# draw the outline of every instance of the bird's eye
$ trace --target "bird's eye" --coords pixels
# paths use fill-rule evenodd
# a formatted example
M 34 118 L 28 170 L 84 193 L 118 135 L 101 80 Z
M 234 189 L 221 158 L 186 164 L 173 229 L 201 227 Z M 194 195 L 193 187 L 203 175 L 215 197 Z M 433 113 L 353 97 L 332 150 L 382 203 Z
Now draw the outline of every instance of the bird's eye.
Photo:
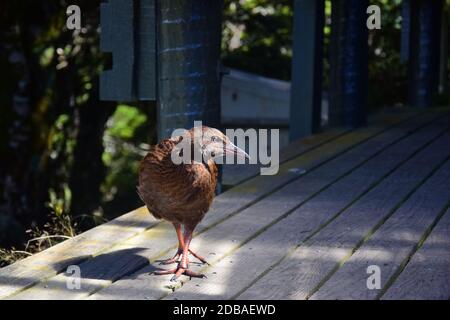
M 202 145 L 201 147 L 204 151 L 206 149 L 206 145 Z
M 211 156 L 214 157 L 215 157 L 215 152 L 211 152 Z
M 214 142 L 218 140 L 218 137 L 214 136 L 212 136 L 211 139 L 212 142 Z

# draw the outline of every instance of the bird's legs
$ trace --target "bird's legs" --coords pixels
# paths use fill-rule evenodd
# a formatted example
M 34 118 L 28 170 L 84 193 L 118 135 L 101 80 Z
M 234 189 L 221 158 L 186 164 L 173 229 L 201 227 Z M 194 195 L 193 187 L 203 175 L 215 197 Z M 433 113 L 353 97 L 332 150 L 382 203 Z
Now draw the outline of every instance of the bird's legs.
M 176 268 L 168 270 L 156 271 L 153 273 L 157 275 L 174 274 L 170 281 L 176 281 L 179 276 L 183 274 L 187 276 L 192 277 L 206 278 L 206 276 L 202 274 L 197 273 L 189 269 L 189 261 L 188 256 L 190 251 L 189 249 L 190 243 L 192 238 L 193 228 L 186 227 L 184 235 L 184 244 L 183 249 L 181 255 L 181 260 Z
M 176 231 L 179 244 L 178 247 L 177 251 L 173 257 L 172 258 L 160 261 L 160 264 L 170 264 L 178 262 L 179 258 L 183 252 L 184 244 L 183 234 L 181 228 L 181 224 L 179 223 L 173 223 L 174 226 Z
M 178 262 L 179 258 L 183 255 L 184 241 L 183 235 L 180 223 L 173 223 L 174 226 L 177 234 L 179 244 L 178 247 L 177 251 L 173 257 L 172 258 L 160 261 L 159 260 L 160 264 L 164 264 L 164 265 Z M 203 257 L 197 254 L 190 249 L 188 249 L 189 253 L 190 253 L 199 260 L 203 263 L 209 264 Z M 188 261 L 189 263 L 189 258 Z

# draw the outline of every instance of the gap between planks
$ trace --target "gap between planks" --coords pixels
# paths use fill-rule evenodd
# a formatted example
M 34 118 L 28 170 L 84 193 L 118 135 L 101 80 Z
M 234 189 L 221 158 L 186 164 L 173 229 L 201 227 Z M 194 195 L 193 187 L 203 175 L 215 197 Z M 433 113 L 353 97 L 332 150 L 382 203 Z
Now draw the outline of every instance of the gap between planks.
M 404 299 L 437 300 L 446 300 L 450 299 L 450 277 L 449 279 L 450 268 L 450 207 L 447 211 L 437 219 L 436 225 L 432 226 L 430 233 L 426 235 L 423 244 L 420 245 L 415 253 L 406 263 L 397 279 L 387 290 L 380 299 Z

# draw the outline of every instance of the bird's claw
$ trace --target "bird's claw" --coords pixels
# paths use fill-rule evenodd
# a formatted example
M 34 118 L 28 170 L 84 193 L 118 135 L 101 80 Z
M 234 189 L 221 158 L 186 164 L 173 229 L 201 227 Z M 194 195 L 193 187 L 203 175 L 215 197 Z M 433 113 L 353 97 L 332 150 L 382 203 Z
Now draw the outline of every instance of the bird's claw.
M 155 262 L 159 262 L 160 265 L 166 265 L 176 263 L 178 263 L 182 254 L 182 250 L 180 249 L 178 249 L 177 253 L 171 258 L 170 259 L 162 260 L 158 260 Z M 190 249 L 189 248 L 189 253 L 193 255 L 196 258 L 203 264 L 210 266 L 211 264 L 206 261 L 203 257 L 194 252 Z
M 209 263 L 205 260 L 206 259 L 196 253 L 190 249 L 189 248 L 189 252 L 196 258 L 204 264 L 208 264 L 206 265 L 210 266 L 210 263 Z
M 201 278 L 206 279 L 207 277 L 206 275 L 195 272 L 187 268 L 184 268 L 179 266 L 178 268 L 166 270 L 154 271 L 153 274 L 157 275 L 161 275 L 174 274 L 170 280 L 172 282 L 176 282 L 181 275 L 185 275 L 190 277 L 191 278 L 195 277 L 196 278 Z

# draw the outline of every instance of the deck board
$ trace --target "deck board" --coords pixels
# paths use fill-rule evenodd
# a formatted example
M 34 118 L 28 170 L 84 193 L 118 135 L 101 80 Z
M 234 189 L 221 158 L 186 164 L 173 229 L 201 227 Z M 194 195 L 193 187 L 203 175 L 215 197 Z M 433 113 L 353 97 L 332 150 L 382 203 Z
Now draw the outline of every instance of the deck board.
M 301 155 L 301 156 L 288 161 L 280 166 L 279 174 L 272 176 L 259 176 L 247 181 L 228 191 L 216 198 L 210 211 L 201 224 L 197 227 L 197 231 L 205 230 L 224 220 L 240 213 L 265 196 L 300 177 L 297 171 L 291 171 L 299 168 L 310 170 L 321 165 L 354 147 L 358 145 L 371 153 L 374 146 L 361 144 L 365 141 L 386 131 L 390 126 L 382 123 L 353 131 L 332 141 Z M 24 297 L 29 299 L 42 296 L 63 299 L 66 295 L 70 298 L 84 296 L 85 292 L 70 291 L 66 289 L 65 282 L 66 275 L 62 273 L 57 276 L 41 283 L 35 287 L 19 294 L 16 298 Z M 106 281 L 90 281 L 88 286 L 89 290 L 97 290 L 116 279 L 112 278 Z M 437 116 L 435 113 L 421 117 L 415 117 L 410 121 L 428 122 Z M 155 243 L 162 241 L 169 242 L 174 240 L 172 232 L 161 232 L 164 239 L 155 239 Z M 388 121 L 397 124 L 409 118 L 399 116 L 397 122 L 390 117 Z M 118 264 L 120 273 L 116 277 L 134 271 L 129 269 L 123 270 Z M 342 161 L 342 165 L 351 168 L 353 163 Z M 135 259 L 142 263 L 141 255 L 137 255 Z M 80 267 L 85 268 L 85 264 L 96 263 L 91 261 L 87 261 Z M 383 143 L 386 139 L 378 139 Z M 135 266 L 129 262 L 128 266 Z M 329 171 L 336 172 L 335 168 Z M 144 256 L 147 252 L 141 252 Z
M 382 299 L 409 299 L 446 300 L 450 300 L 450 215 L 450 208 L 443 216 L 434 228 L 420 249 L 415 253 L 398 278 L 382 297 Z
M 448 206 L 450 199 L 450 188 L 448 188 L 450 179 L 450 161 L 438 170 L 413 194 L 386 222 L 363 246 L 356 251 L 352 256 L 311 298 L 316 299 L 377 299 L 389 282 L 393 280 L 403 265 L 409 258 L 418 244 L 441 213 Z M 381 283 L 381 288 L 369 290 L 366 283 L 368 277 L 367 269 L 371 264 L 380 267 Z M 450 265 L 448 271 L 450 276 Z
M 385 292 L 382 298 L 444 297 L 448 291 L 448 280 L 444 277 L 448 266 L 448 251 L 438 246 L 449 237 L 443 235 L 447 214 L 440 220 L 450 201 L 449 166 L 450 120 L 447 109 L 433 111 L 388 113 L 375 116 L 368 127 L 352 130 L 340 128 L 309 137 L 290 145 L 280 155 L 281 167 L 276 176 L 260 176 L 258 166 L 241 166 L 237 185 L 216 198 L 209 213 L 197 228 L 192 245 L 194 250 L 205 256 L 212 265 L 208 267 L 191 262 L 191 267 L 208 275 L 208 280 L 183 278 L 176 285 L 169 282 L 170 276 L 156 276 L 147 274 L 160 267 L 155 261 L 172 255 L 178 243 L 171 224 L 154 220 L 145 208 L 141 208 L 33 256 L 0 270 L 0 299 L 263 299 L 292 298 L 333 299 L 340 298 L 373 299 Z M 377 242 L 396 237 L 401 230 L 407 240 L 391 247 L 390 271 L 384 270 L 383 290 L 369 295 L 358 288 L 349 276 L 364 267 Z M 81 267 L 81 290 L 68 290 L 66 283 L 71 277 L 63 272 L 69 264 Z M 433 293 L 424 294 L 419 288 L 414 288 L 412 279 L 419 275 L 432 282 L 428 287 Z M 421 254 L 437 266 L 435 276 L 429 272 L 432 268 L 424 269 Z M 437 221 L 437 225 L 416 253 L 417 248 Z M 354 295 L 346 295 L 346 289 L 354 286 Z M 431 255 L 439 249 L 443 251 L 438 259 Z M 408 296 L 403 291 L 411 287 L 412 294 Z
M 430 120 L 424 117 L 411 122 L 405 126 L 393 129 L 351 150 L 346 153 L 287 186 L 244 211 L 232 219 L 217 226 L 212 230 L 195 238 L 192 245 L 202 248 L 202 242 L 213 248 L 222 248 L 216 251 L 212 263 L 247 241 L 249 235 L 256 234 L 267 225 L 269 225 L 309 198 L 328 184 L 333 182 L 337 178 L 344 176 L 350 171 L 380 150 L 399 139 Z M 128 279 L 119 281 L 110 287 L 96 294 L 93 298 L 110 297 L 117 295 L 117 291 L 122 291 L 127 287 L 133 287 L 134 292 L 142 293 L 146 290 L 137 290 L 135 286 L 151 288 L 147 291 L 147 297 L 154 298 L 162 297 L 172 291 L 158 286 L 151 286 L 152 281 L 158 281 L 162 278 L 154 280 L 144 272 L 139 272 L 139 281 L 134 281 L 133 275 Z M 414 146 L 417 141 L 411 140 L 403 144 Z M 143 298 L 142 294 L 134 298 Z M 182 292 L 187 285 L 183 284 Z M 217 272 L 214 267 L 212 272 Z M 248 229 L 242 228 L 248 225 Z M 209 274 L 211 278 L 216 276 Z
M 302 154 L 331 141 L 351 131 L 349 128 L 333 128 L 325 132 L 298 140 L 281 149 L 279 156 L 279 162 L 284 163 L 295 158 Z M 235 186 L 255 176 L 259 175 L 261 166 L 260 164 L 226 164 L 222 166 L 223 171 L 222 184 L 227 187 Z
M 68 265 L 79 263 L 103 252 L 127 239 L 159 224 L 157 220 L 150 216 L 146 208 L 142 207 L 110 222 L 90 230 L 80 235 L 33 256 L 1 269 L 0 270 L 0 299 L 21 291 L 45 279 L 53 276 L 63 271 Z M 211 225 L 229 216 L 248 206 L 289 181 L 295 179 L 300 175 L 299 171 L 294 170 L 298 164 L 295 159 L 281 165 L 280 174 L 268 184 L 261 185 L 261 176 L 255 177 L 215 198 L 215 200 L 208 216 L 204 221 L 206 225 Z M 307 158 L 311 160 L 326 159 L 318 155 L 321 151 L 326 155 L 331 155 L 335 152 L 349 147 L 367 137 L 376 134 L 390 126 L 400 123 L 418 115 L 417 111 L 393 116 L 386 115 L 376 119 L 378 125 L 355 133 L 351 132 L 344 136 L 337 135 L 338 141 L 332 139 L 324 143 L 323 136 L 308 138 L 305 148 L 300 148 L 299 153 L 304 154 L 318 146 L 320 151 Z M 329 148 L 328 152 L 322 151 Z M 321 162 L 316 160 L 316 164 Z
M 449 137 L 446 136 L 433 143 L 428 149 L 420 153 L 385 179 L 378 185 L 348 208 L 338 217 L 303 245 L 299 247 L 283 261 L 272 269 L 249 288 L 237 297 L 240 299 L 308 299 L 315 291 L 340 265 L 377 226 L 393 212 L 396 208 L 421 182 L 431 170 L 446 158 L 450 150 L 446 151 L 447 155 L 442 155 L 443 148 L 450 143 Z M 429 156 L 430 152 L 436 156 L 427 162 L 427 168 L 417 169 Z M 283 282 L 283 286 L 275 285 Z
M 219 299 L 230 299 L 256 280 L 259 275 L 269 270 L 273 263 L 279 260 L 293 249 L 295 245 L 305 240 L 328 221 L 332 219 L 356 199 L 367 191 L 400 162 L 406 160 L 420 145 L 416 137 L 423 137 L 420 131 L 416 136 L 412 135 L 391 146 L 345 177 L 330 186 L 291 213 L 288 217 L 275 224 L 270 228 L 246 244 L 236 252 L 228 256 L 211 268 L 214 274 L 209 273 L 210 280 L 206 282 L 194 280 L 186 284 L 169 298 L 173 299 L 198 299 L 206 296 Z M 316 180 L 320 173 L 319 174 L 309 178 Z M 303 186 L 299 185 L 299 193 Z

